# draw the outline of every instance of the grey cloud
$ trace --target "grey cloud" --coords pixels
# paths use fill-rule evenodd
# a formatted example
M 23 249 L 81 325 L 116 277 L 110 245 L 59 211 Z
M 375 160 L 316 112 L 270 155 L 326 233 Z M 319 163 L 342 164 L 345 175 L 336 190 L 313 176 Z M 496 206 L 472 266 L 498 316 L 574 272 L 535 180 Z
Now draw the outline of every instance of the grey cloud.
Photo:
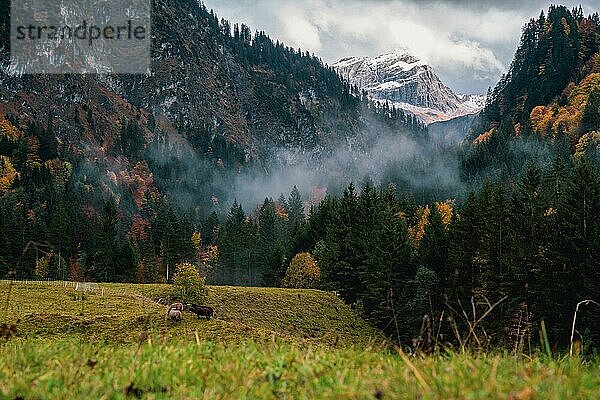
M 205 0 L 207 7 L 212 8 L 221 16 L 237 22 L 243 22 L 255 29 L 261 30 L 293 47 L 300 47 L 315 53 L 329 64 L 347 56 L 375 56 L 399 47 L 409 47 L 433 66 L 444 81 L 454 90 L 469 93 L 484 93 L 489 86 L 494 86 L 500 76 L 509 66 L 518 43 L 522 27 L 529 19 L 538 15 L 542 9 L 547 9 L 551 2 L 540 0 L 525 1 L 519 0 L 481 0 L 307 0 L 300 2 L 289 0 Z M 600 0 L 564 1 L 565 6 L 573 7 L 582 3 L 586 12 L 592 12 L 600 8 Z

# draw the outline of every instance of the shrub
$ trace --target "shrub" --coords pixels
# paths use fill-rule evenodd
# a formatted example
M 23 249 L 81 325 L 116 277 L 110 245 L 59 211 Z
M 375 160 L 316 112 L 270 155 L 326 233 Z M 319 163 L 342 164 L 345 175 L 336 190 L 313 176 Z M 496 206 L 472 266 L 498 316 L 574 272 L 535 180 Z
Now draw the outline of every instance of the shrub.
M 203 303 L 207 295 L 207 290 L 205 286 L 205 278 L 201 277 L 196 267 L 189 263 L 177 264 L 175 275 L 174 273 L 172 291 L 171 295 L 173 300 L 179 301 L 183 303 L 190 303 L 199 304 Z
M 310 289 L 318 287 L 320 276 L 320 269 L 312 255 L 308 253 L 300 253 L 293 258 L 288 268 L 282 285 L 287 288 L 299 288 Z

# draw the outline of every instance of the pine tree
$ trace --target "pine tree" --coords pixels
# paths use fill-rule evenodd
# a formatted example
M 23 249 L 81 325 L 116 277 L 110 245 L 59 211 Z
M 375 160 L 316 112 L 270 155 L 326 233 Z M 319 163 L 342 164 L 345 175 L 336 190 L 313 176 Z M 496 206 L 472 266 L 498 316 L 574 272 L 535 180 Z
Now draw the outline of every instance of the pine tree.
M 294 186 L 286 205 L 286 209 L 288 213 L 288 218 L 290 230 L 290 234 L 294 236 L 298 228 L 305 218 L 304 211 L 304 205 L 298 188 Z
M 433 205 L 431 209 L 423 238 L 419 247 L 419 255 L 423 266 L 434 273 L 437 278 L 438 285 L 435 289 L 436 292 L 432 294 L 433 310 L 441 310 L 444 296 L 447 292 L 450 275 L 449 271 L 448 258 L 449 247 L 448 236 L 441 214 L 437 205 Z
M 588 101 L 584 109 L 581 122 L 580 128 L 581 134 L 587 133 L 600 130 L 600 89 L 595 89 L 590 93 Z
M 561 299 L 564 303 L 564 308 L 560 314 L 563 320 L 572 313 L 577 302 L 600 295 L 600 223 L 597 217 L 600 212 L 600 184 L 597 171 L 591 161 L 585 155 L 576 159 L 567 187 L 563 204 L 560 210 L 560 218 L 564 235 L 565 245 L 563 249 L 566 253 L 561 258 L 567 260 L 563 274 L 569 284 L 568 289 L 562 294 Z M 598 319 L 588 316 L 583 324 L 596 333 L 591 336 L 594 342 L 600 341 L 599 332 L 600 325 Z
M 379 211 L 374 225 L 372 241 L 366 251 L 366 263 L 364 272 L 362 276 L 363 287 L 361 299 L 372 320 L 400 341 L 409 338 L 411 333 L 404 322 L 407 317 L 405 305 L 408 300 L 406 286 L 415 273 L 412 255 L 412 250 L 406 225 L 389 205 L 383 204 Z
M 539 279 L 548 264 L 547 255 L 547 205 L 543 196 L 541 171 L 530 162 L 512 198 L 511 217 L 511 259 L 510 263 L 511 271 L 506 283 L 509 290 L 509 304 L 516 309 L 518 304 L 525 302 L 533 313 L 542 316 L 545 312 L 543 304 L 537 304 L 538 300 L 544 291 L 544 287 L 539 285 Z

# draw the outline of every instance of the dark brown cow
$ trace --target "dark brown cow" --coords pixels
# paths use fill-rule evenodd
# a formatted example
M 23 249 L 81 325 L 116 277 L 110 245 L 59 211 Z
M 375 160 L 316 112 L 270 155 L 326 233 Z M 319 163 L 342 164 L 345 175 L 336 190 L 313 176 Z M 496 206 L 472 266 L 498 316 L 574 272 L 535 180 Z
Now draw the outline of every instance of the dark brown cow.
M 207 306 L 203 306 L 194 304 L 188 304 L 188 311 L 189 311 L 197 315 L 197 318 L 200 319 L 200 317 L 204 317 L 208 320 L 209 320 L 214 317 L 214 311 L 211 307 Z

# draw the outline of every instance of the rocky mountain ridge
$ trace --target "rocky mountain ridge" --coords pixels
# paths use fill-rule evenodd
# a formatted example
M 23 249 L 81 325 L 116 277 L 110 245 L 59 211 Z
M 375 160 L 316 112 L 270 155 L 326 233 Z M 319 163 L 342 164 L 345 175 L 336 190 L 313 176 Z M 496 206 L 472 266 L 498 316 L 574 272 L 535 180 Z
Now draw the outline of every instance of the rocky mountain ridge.
M 390 102 L 399 108 L 416 116 L 428 125 L 434 122 L 446 121 L 455 118 L 478 113 L 484 107 L 485 99 L 481 96 L 456 94 L 442 82 L 435 72 L 432 67 L 405 49 L 399 49 L 375 58 L 365 57 L 353 57 L 345 58 L 334 64 L 333 68 L 339 73 L 341 77 L 352 85 L 356 85 L 361 91 L 365 91 L 372 100 L 380 102 Z

